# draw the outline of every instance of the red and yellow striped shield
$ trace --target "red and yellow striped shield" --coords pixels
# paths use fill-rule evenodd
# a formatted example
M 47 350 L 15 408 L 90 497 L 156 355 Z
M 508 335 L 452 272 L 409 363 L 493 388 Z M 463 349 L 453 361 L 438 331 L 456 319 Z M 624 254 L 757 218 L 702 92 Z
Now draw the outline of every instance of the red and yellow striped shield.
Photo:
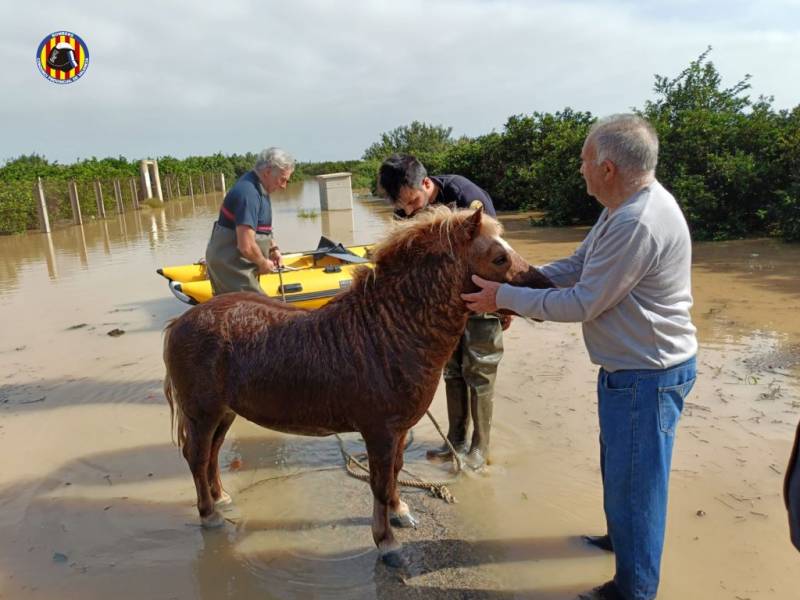
M 36 60 L 39 70 L 45 78 L 55 83 L 64 84 L 73 82 L 80 78 L 86 71 L 89 65 L 89 56 L 88 49 L 84 41 L 76 34 L 66 31 L 59 31 L 50 34 L 43 39 L 38 48 L 36 56 Z

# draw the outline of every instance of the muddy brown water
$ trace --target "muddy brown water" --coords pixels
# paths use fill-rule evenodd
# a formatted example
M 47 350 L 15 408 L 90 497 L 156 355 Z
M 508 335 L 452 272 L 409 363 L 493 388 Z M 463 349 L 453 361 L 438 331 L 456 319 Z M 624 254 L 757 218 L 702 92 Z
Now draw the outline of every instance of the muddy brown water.
M 161 390 L 161 328 L 184 310 L 154 269 L 189 262 L 201 256 L 221 199 L 209 194 L 78 226 L 60 226 L 50 235 L 34 233 L 0 238 L 0 453 L 0 598 L 403 598 L 408 597 L 567 598 L 612 576 L 613 558 L 582 546 L 575 536 L 602 531 L 594 376 L 581 341 L 580 326 L 516 321 L 505 337 L 506 352 L 498 378 L 492 445 L 494 463 L 487 474 L 463 476 L 450 486 L 460 502 L 452 506 L 412 490 L 404 495 L 421 519 L 420 529 L 399 532 L 410 564 L 401 572 L 388 571 L 377 560 L 370 533 L 371 498 L 366 485 L 343 475 L 337 440 L 281 435 L 237 419 L 223 450 L 224 483 L 236 500 L 223 531 L 205 532 L 198 527 L 191 474 L 170 440 L 169 415 Z M 800 557 L 790 546 L 780 487 L 794 427 L 800 415 L 800 280 L 800 248 L 766 239 L 695 245 L 693 314 L 701 337 L 700 376 L 682 418 L 674 458 L 668 530 L 659 598 L 797 598 Z M 379 200 L 357 197 L 353 211 L 298 218 L 298 209 L 318 209 L 316 183 L 295 184 L 274 200 L 276 238 L 284 250 L 311 249 L 323 233 L 346 244 L 376 241 L 390 221 L 390 210 Z M 538 263 L 570 254 L 587 230 L 530 228 L 524 215 L 504 215 L 507 240 L 531 262 Z M 425 462 L 424 449 L 440 442 L 432 425 L 424 419 L 415 428 L 406 455 L 408 469 L 426 478 L 449 479 L 448 467 Z M 445 423 L 444 397 L 438 390 L 433 413 Z M 344 436 L 349 451 L 363 451 L 357 434 Z M 117 338 L 106 335 L 115 328 L 126 332 Z

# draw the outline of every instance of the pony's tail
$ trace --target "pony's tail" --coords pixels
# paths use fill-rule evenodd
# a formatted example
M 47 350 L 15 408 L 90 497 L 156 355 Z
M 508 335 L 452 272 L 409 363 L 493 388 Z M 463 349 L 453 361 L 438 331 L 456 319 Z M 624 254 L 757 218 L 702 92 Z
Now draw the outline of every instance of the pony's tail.
M 180 397 L 174 398 L 174 389 L 170 372 L 169 353 L 169 345 L 171 330 L 175 319 L 168 322 L 164 330 L 164 350 L 163 357 L 166 369 L 164 381 L 164 394 L 169 405 L 170 409 L 171 424 L 170 429 L 172 442 L 175 443 L 175 433 L 177 430 L 177 445 L 179 449 L 185 444 L 186 438 L 186 427 L 185 418 L 180 403 Z

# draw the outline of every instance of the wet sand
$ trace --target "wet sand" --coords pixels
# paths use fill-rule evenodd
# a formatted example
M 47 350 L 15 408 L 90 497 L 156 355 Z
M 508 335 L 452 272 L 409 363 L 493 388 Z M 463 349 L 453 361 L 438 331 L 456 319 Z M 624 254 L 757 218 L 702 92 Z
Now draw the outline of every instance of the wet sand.
M 540 598 L 567 598 L 612 576 L 613 557 L 581 545 L 576 536 L 603 531 L 594 386 L 596 371 L 586 357 L 579 326 L 515 321 L 505 337 L 506 352 L 498 376 L 492 444 L 493 464 L 486 474 L 461 476 L 449 486 L 459 501 L 452 506 L 416 490 L 403 494 L 422 521 L 418 530 L 398 530 L 410 565 L 397 572 L 380 565 L 370 535 L 371 498 L 366 484 L 345 476 L 336 439 L 297 437 L 268 432 L 238 418 L 223 448 L 224 483 L 235 499 L 224 530 L 207 532 L 199 528 L 189 470 L 170 439 L 169 412 L 161 391 L 161 330 L 165 321 L 183 310 L 153 269 L 197 258 L 218 201 L 176 204 L 52 234 L 0 238 L 0 304 L 4 325 L 0 353 L 0 451 L 4 457 L 0 480 L 0 598 Z M 798 247 L 758 240 L 695 246 L 695 319 L 700 331 L 699 378 L 680 423 L 674 457 L 667 538 L 659 599 L 794 599 L 800 556 L 791 546 L 780 492 L 794 428 L 800 415 L 800 349 Z M 586 233 L 581 229 L 531 229 L 523 216 L 504 216 L 508 240 L 534 264 L 568 254 Z M 447 467 L 426 463 L 424 449 L 440 443 L 432 424 L 423 419 L 415 429 L 406 456 L 407 468 L 429 479 L 451 478 Z M 360 213 L 333 224 L 345 242 L 371 241 L 386 224 L 387 212 L 367 204 Z M 298 219 L 290 238 L 308 246 L 324 224 Z M 440 388 L 431 408 L 441 423 L 446 424 L 444 394 Z M 357 434 L 345 435 L 348 450 L 362 451 Z M 106 334 L 115 327 L 126 332 L 117 338 Z

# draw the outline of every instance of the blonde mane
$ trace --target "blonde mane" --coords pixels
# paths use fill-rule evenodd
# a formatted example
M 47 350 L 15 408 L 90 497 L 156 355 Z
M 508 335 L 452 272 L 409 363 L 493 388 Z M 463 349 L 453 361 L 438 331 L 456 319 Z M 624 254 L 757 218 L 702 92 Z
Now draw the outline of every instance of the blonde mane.
M 408 250 L 417 244 L 425 242 L 426 250 L 434 252 L 437 248 L 441 251 L 448 250 L 452 255 L 453 249 L 454 233 L 459 226 L 463 225 L 464 221 L 475 214 L 474 210 L 465 209 L 453 210 L 443 205 L 436 205 L 423 211 L 411 219 L 396 220 L 386 237 L 376 245 L 373 251 L 374 262 L 379 265 L 384 257 L 395 254 L 399 251 Z M 481 228 L 480 235 L 492 237 L 501 235 L 503 230 L 501 224 L 492 217 L 484 213 L 481 219 Z M 438 236 L 430 235 L 438 229 Z

